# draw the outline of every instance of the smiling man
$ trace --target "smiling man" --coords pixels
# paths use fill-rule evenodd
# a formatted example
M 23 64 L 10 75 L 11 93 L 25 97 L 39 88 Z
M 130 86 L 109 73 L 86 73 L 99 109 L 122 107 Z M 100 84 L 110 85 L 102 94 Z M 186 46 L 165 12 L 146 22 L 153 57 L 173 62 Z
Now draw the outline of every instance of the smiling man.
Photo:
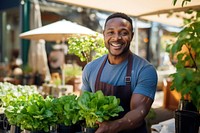
M 98 90 L 102 90 L 105 95 L 111 95 L 115 96 L 120 99 L 120 104 L 125 110 L 119 114 L 119 116 L 109 121 L 105 121 L 101 123 L 98 123 L 99 127 L 96 132 L 97 133 L 147 133 L 146 127 L 145 120 L 144 120 L 149 111 L 154 100 L 156 90 L 157 82 L 157 74 L 155 68 L 146 60 L 136 55 L 129 50 L 131 41 L 132 41 L 134 35 L 132 21 L 130 17 L 123 13 L 114 13 L 107 18 L 105 24 L 104 31 L 103 31 L 105 46 L 108 49 L 109 53 L 91 62 L 86 65 L 83 71 L 82 79 L 83 83 L 82 87 L 82 91 L 90 91 L 95 92 Z

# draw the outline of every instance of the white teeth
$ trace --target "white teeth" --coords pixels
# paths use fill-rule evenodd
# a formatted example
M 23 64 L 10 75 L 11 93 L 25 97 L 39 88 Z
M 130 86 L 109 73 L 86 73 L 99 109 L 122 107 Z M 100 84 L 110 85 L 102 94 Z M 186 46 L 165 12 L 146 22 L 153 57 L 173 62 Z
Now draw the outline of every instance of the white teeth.
M 112 43 L 112 45 L 118 47 L 116 46 L 121 46 L 123 44 L 116 43 Z

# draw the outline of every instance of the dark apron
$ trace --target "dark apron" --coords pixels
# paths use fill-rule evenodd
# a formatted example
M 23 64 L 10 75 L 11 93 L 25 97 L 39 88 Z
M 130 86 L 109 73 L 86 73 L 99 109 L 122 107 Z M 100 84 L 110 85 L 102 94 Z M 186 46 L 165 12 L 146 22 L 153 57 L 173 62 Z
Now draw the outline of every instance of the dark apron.
M 124 109 L 124 111 L 119 113 L 119 116 L 111 120 L 122 118 L 126 113 L 130 111 L 130 103 L 132 94 L 131 87 L 131 75 L 133 58 L 132 54 L 129 54 L 128 59 L 128 63 L 126 75 L 125 79 L 126 85 L 124 86 L 114 86 L 110 84 L 105 83 L 100 81 L 101 74 L 106 63 L 108 57 L 106 57 L 99 70 L 97 76 L 95 84 L 95 91 L 102 90 L 103 94 L 109 96 L 109 95 L 116 96 L 118 98 L 120 98 L 120 104 Z M 119 133 L 147 133 L 145 121 L 144 122 L 140 127 L 139 127 L 133 130 L 123 131 Z

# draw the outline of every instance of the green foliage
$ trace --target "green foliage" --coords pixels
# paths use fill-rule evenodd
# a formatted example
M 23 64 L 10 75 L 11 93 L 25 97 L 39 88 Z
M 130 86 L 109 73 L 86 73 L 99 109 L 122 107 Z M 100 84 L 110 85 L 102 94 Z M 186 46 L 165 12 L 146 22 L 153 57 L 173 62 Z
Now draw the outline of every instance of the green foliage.
M 38 94 L 38 92 L 36 86 L 30 86 L 24 85 L 26 86 L 18 85 L 14 85 L 10 83 L 6 82 L 0 82 L 0 97 L 1 105 L 3 108 L 8 106 L 9 104 L 18 99 L 18 97 L 25 95 L 28 96 L 34 94 Z
M 67 96 L 63 96 L 59 98 L 54 99 L 53 101 L 54 109 L 54 113 L 55 111 L 58 118 L 58 122 L 57 123 L 59 124 L 63 124 L 67 126 L 71 126 L 71 125 L 75 124 L 81 120 L 80 118 L 81 118 L 78 112 L 79 112 L 80 109 L 77 102 L 77 96 L 75 95 L 65 95 Z
M 192 101 L 199 111 L 200 107 L 200 98 L 199 100 L 200 94 L 200 67 L 200 12 L 197 12 L 196 19 L 186 26 L 184 27 L 182 31 L 178 33 L 178 37 L 176 42 L 172 47 L 171 51 L 173 55 L 177 54 L 177 59 L 178 61 L 176 65 L 177 72 L 176 73 L 171 75 L 173 78 L 173 80 L 171 88 L 176 90 L 181 93 L 183 99 L 185 95 L 189 95 Z M 187 52 L 180 52 L 183 46 L 187 49 Z M 185 65 L 188 64 L 190 65 Z
M 106 53 L 107 53 L 107 49 L 105 48 L 103 38 L 99 36 L 95 37 L 91 36 L 83 36 L 81 37 L 75 37 L 69 38 L 68 42 L 69 46 L 69 52 L 70 54 L 74 54 L 79 57 L 81 61 L 86 61 L 87 63 L 101 56 Z
M 94 93 L 86 91 L 78 98 L 78 104 L 80 107 L 79 115 L 85 120 L 86 127 L 94 128 L 97 127 L 96 121 L 101 122 L 108 120 L 112 117 L 118 116 L 118 113 L 124 110 L 123 109 L 120 105 L 119 107 L 120 100 L 114 96 L 103 96 L 105 95 L 101 92 L 103 91 L 98 91 L 95 93 Z
M 0 82 L 0 98 L 2 102 L 2 105 L 4 109 L 4 112 L 9 122 L 9 124 L 14 125 L 21 127 L 21 129 L 34 130 L 43 130 L 47 132 L 49 129 L 49 125 L 54 125 L 58 118 L 54 115 L 52 105 L 52 98 L 48 97 L 45 99 L 39 94 L 36 87 L 35 86 L 31 86 L 25 85 L 26 86 L 18 85 L 14 85 L 10 83 L 5 82 L 5 83 Z
M 82 73 L 82 67 L 76 64 L 71 64 L 73 65 L 68 64 L 67 65 L 66 64 L 64 68 L 65 76 L 68 78 L 72 78 L 73 77 L 80 76 Z
M 101 90 L 94 93 L 86 91 L 82 95 L 78 97 L 75 95 L 68 95 L 57 98 L 55 98 L 48 96 L 45 98 L 37 92 L 33 86 L 24 86 L 18 85 L 18 86 L 8 83 L 0 83 L 0 97 L 5 108 L 4 112 L 8 120 L 9 124 L 19 126 L 22 130 L 24 129 L 32 131 L 41 130 L 48 132 L 50 126 L 54 126 L 58 124 L 63 124 L 69 126 L 78 123 L 84 122 L 85 126 L 93 128 L 97 126 L 96 122 L 102 122 L 118 115 L 119 112 L 123 111 L 123 108 L 119 105 L 121 100 L 113 96 L 104 96 Z
M 26 129 L 32 131 L 39 130 L 43 130 L 46 132 L 50 131 L 49 130 L 49 126 L 52 126 L 56 124 L 56 122 L 58 119 L 54 112 L 53 104 L 52 100 L 54 99 L 50 97 L 48 97 L 45 99 L 39 94 L 33 94 L 28 96 L 21 96 L 11 103 L 9 105 L 5 110 L 5 114 L 8 119 L 9 123 L 12 124 L 19 126 L 20 126 L 21 129 Z
M 156 113 L 154 109 L 152 107 L 146 117 L 147 119 L 152 120 L 156 118 Z
M 191 2 L 191 0 L 182 0 L 182 5 L 181 3 L 182 7 L 188 3 L 186 2 Z M 176 5 L 177 1 L 178 0 L 173 0 L 173 5 Z

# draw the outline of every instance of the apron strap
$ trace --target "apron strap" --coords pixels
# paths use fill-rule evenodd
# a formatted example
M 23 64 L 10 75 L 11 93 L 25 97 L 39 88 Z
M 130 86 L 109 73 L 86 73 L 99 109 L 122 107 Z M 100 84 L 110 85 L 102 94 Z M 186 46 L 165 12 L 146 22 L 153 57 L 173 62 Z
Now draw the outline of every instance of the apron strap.
M 126 85 L 131 86 L 131 74 L 132 70 L 133 58 L 132 54 L 129 54 L 128 58 L 128 62 L 127 71 L 125 79 Z
M 99 85 L 100 81 L 101 74 L 106 63 L 108 56 L 109 55 L 107 55 L 104 60 L 98 72 L 95 83 L 95 92 L 97 90 Z
M 127 86 L 131 87 L 131 77 L 132 67 L 133 61 L 133 57 L 131 53 L 129 53 L 128 60 L 127 72 L 126 73 L 125 82 Z M 97 90 L 98 86 L 99 86 L 101 74 L 108 58 L 108 55 L 107 55 L 104 60 L 98 72 L 95 84 L 95 90 Z

